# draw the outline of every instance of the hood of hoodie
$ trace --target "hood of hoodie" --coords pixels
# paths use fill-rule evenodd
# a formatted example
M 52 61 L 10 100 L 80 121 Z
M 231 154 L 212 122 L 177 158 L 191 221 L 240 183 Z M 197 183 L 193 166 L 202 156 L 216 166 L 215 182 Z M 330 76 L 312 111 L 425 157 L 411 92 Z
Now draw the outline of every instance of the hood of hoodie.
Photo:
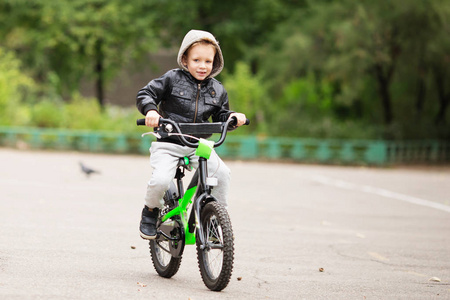
M 224 61 L 222 53 L 218 42 L 212 34 L 206 31 L 196 30 L 190 30 L 185 36 L 180 47 L 177 58 L 178 65 L 185 71 L 189 72 L 187 68 L 183 65 L 182 60 L 183 55 L 190 46 L 196 42 L 200 41 L 205 39 L 212 42 L 215 46 L 216 50 L 216 54 L 214 58 L 213 67 L 211 73 L 207 78 L 212 78 L 218 75 L 222 70 L 224 66 Z

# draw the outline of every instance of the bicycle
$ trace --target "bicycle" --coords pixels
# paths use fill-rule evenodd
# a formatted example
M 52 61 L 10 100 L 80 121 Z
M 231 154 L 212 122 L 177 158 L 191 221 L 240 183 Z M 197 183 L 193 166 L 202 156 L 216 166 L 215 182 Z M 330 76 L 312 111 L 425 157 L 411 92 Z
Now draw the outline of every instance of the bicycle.
M 179 269 L 185 245 L 191 245 L 196 244 L 199 269 L 204 284 L 212 291 L 221 291 L 228 285 L 232 273 L 234 258 L 234 238 L 231 222 L 227 210 L 211 193 L 212 188 L 217 185 L 217 178 L 208 177 L 207 163 L 213 148 L 218 147 L 224 143 L 228 131 L 236 125 L 236 119 L 232 118 L 222 123 L 182 123 L 178 124 L 168 119 L 160 118 L 160 126 L 153 131 L 142 135 L 152 134 L 159 138 L 177 135 L 183 145 L 196 149 L 195 153 L 199 158 L 199 165 L 190 182 L 188 188 L 184 192 L 183 181 L 185 170 L 189 170 L 189 161 L 187 157 L 180 158 L 174 179 L 171 183 L 163 198 L 164 206 L 160 211 L 157 223 L 157 235 L 155 239 L 149 241 L 152 261 L 156 271 L 161 277 L 170 278 L 176 274 Z M 188 134 L 212 134 L 220 132 L 220 137 L 217 142 L 196 138 Z M 136 121 L 138 125 L 145 125 L 145 119 L 140 119 Z M 250 124 L 248 119 L 245 125 Z M 192 142 L 193 138 L 197 142 Z

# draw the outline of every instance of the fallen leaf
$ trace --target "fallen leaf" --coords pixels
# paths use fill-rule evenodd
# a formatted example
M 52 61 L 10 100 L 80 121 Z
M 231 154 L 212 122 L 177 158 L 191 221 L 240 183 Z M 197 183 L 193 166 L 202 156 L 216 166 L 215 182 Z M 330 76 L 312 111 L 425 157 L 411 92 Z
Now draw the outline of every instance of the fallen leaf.
M 437 282 L 441 282 L 441 279 L 437 277 L 433 277 L 428 280 L 430 281 Z
M 319 272 L 324 272 L 324 268 L 319 268 Z
M 135 246 L 131 246 L 131 249 L 136 249 L 136 247 Z
M 375 259 L 379 261 L 389 261 L 389 259 L 375 252 L 369 252 L 367 253 Z
M 237 277 L 237 280 L 240 281 L 242 280 L 242 277 Z

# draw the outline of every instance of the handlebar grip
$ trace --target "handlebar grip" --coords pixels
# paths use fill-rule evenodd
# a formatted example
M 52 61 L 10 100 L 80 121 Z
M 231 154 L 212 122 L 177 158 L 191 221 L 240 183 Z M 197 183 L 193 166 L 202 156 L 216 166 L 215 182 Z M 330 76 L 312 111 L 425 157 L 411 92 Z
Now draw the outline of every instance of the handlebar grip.
M 233 116 L 231 119 L 231 122 L 228 124 L 231 125 L 233 127 L 235 127 L 237 125 L 237 121 L 236 117 Z M 249 125 L 250 123 L 250 121 L 247 117 L 246 120 L 244 124 L 245 125 Z
M 145 126 L 145 119 L 137 119 L 136 121 L 136 125 L 139 126 Z

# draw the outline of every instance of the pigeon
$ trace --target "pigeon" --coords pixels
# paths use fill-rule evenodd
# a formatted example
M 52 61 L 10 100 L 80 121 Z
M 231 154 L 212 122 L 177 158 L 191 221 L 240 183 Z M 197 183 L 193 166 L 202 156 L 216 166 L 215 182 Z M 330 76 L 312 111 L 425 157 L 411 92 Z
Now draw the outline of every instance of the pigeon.
M 86 174 L 87 177 L 91 176 L 90 175 L 95 173 L 100 174 L 100 172 L 92 169 L 86 166 L 81 162 L 78 164 L 80 164 L 82 172 Z

